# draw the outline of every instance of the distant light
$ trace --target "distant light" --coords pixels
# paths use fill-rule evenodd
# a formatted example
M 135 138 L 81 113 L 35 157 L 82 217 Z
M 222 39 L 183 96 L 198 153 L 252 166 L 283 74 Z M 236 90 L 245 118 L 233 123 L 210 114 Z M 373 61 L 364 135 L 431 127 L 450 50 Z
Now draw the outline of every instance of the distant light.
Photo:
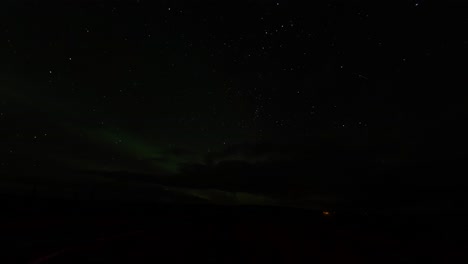
M 328 211 L 324 211 L 321 213 L 325 216 L 329 216 L 331 213 Z

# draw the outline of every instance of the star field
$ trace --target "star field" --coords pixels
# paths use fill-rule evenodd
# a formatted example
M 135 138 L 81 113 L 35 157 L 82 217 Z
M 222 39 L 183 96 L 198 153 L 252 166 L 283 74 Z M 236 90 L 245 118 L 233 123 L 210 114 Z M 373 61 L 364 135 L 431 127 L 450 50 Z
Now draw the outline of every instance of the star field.
M 468 39 L 461 31 L 468 24 L 457 4 L 440 6 L 424 1 L 403 1 L 379 5 L 369 2 L 320 1 L 308 6 L 288 1 L 217 2 L 165 1 L 140 1 L 52 1 L 45 3 L 7 3 L 1 12 L 0 40 L 1 64 L 1 109 L 2 164 L 3 168 L 64 166 L 82 169 L 143 171 L 147 172 L 176 171 L 187 164 L 204 163 L 208 154 L 220 152 L 237 145 L 255 144 L 313 146 L 322 142 L 373 152 L 377 159 L 419 159 L 426 150 L 444 148 L 444 144 L 433 137 L 448 137 L 457 131 L 464 101 L 455 89 L 463 80 L 463 61 Z M 242 155 L 240 159 L 254 162 L 255 158 Z M 173 149 L 183 150 L 174 155 Z

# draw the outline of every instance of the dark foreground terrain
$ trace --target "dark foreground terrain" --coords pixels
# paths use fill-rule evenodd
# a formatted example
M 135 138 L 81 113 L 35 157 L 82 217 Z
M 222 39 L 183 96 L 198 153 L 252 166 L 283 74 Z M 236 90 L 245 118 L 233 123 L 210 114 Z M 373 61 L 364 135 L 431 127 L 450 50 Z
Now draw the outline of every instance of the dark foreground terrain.
M 463 211 L 427 211 L 409 210 L 403 211 L 341 210 L 326 212 L 314 210 L 259 206 L 175 205 L 86 202 L 59 202 L 51 200 L 36 201 L 32 202 L 18 201 L 5 201 L 4 214 L 0 221 L 1 263 L 172 263 L 176 262 L 225 263 L 420 263 L 428 262 L 443 263 L 468 263 L 467 213 Z

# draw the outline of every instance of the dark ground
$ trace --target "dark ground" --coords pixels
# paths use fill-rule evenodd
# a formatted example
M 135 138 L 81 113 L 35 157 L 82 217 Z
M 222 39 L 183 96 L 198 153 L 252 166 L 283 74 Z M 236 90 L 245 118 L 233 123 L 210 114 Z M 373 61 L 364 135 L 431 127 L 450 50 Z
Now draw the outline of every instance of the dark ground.
M 5 202 L 4 215 L 0 221 L 2 263 L 168 263 L 194 261 L 208 263 L 411 263 L 419 262 L 452 263 L 465 263 L 468 259 L 468 241 L 466 237 L 468 215 L 467 211 L 412 211 L 344 210 L 334 211 L 328 216 L 317 210 L 294 209 L 274 207 L 194 205 L 173 205 L 83 202 L 69 202 L 37 199 Z

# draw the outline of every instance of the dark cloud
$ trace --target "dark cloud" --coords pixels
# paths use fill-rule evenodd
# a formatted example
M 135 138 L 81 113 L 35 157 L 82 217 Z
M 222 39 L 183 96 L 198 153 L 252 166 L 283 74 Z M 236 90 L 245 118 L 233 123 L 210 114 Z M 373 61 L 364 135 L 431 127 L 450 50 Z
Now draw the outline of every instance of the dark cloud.
M 240 160 L 255 163 L 260 162 L 309 160 L 313 162 L 355 163 L 363 163 L 368 162 L 374 159 L 372 151 L 369 146 L 364 144 L 354 145 L 349 142 L 340 142 L 335 139 L 332 142 L 321 139 L 314 144 L 276 144 L 272 143 L 252 144 L 240 144 L 229 146 L 221 151 L 209 153 L 206 157 L 207 164 L 215 164 L 223 161 Z
M 164 157 L 158 157 L 146 159 L 143 160 L 147 161 L 160 162 L 169 162 L 170 160 L 170 158 L 166 156 Z
M 164 152 L 165 155 L 168 155 L 180 157 L 187 157 L 195 155 L 195 152 L 191 151 L 191 150 L 179 147 L 171 147 L 173 148 L 166 149 Z
M 207 155 L 207 164 L 184 164 L 179 175 L 181 183 L 202 188 L 214 188 L 285 195 L 312 193 L 332 193 L 337 194 L 341 191 L 349 192 L 358 186 L 377 180 L 370 175 L 375 172 L 376 162 L 367 150 L 348 146 L 332 145 L 322 145 L 318 144 L 313 146 L 262 144 L 241 144 L 230 146 L 221 151 Z
M 263 143 L 261 144 L 237 144 L 231 145 L 219 151 L 209 153 L 206 157 L 207 163 L 218 162 L 223 160 L 238 159 L 244 159 L 246 160 L 258 158 L 268 158 L 283 152 L 284 150 L 277 148 L 272 144 Z

